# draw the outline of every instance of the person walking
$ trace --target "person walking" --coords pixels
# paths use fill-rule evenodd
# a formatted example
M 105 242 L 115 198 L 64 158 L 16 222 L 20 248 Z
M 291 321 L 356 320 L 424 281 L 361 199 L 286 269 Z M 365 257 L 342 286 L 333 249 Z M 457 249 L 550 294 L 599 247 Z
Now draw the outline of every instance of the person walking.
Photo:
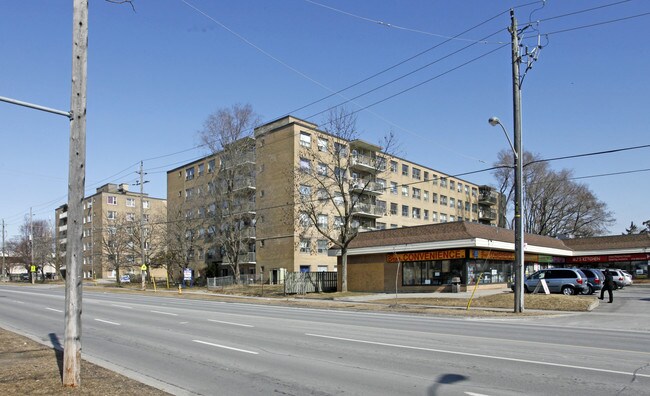
M 613 277 L 611 273 L 610 273 L 608 269 L 607 268 L 604 272 L 605 279 L 603 288 L 601 289 L 601 293 L 599 299 L 603 300 L 605 290 L 606 291 L 607 291 L 609 296 L 609 300 L 608 303 L 612 303 L 613 301 L 613 292 L 612 294 L 613 286 Z

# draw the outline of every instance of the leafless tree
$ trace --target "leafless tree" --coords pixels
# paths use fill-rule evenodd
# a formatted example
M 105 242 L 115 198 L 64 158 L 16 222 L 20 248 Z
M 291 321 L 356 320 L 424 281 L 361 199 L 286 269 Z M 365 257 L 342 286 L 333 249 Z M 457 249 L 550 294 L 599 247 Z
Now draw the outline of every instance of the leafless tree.
M 201 225 L 196 222 L 195 217 L 197 212 L 197 208 L 195 200 L 191 199 L 177 204 L 172 204 L 168 203 L 167 220 L 165 230 L 166 248 L 164 253 L 158 253 L 155 260 L 166 266 L 167 272 L 170 279 L 182 280 L 184 269 L 200 270 L 204 263 L 197 263 L 196 257 L 196 253 L 200 248 L 200 241 L 198 235 L 198 230 Z
M 255 226 L 255 143 L 253 136 L 253 129 L 261 120 L 249 104 L 244 105 L 236 104 L 229 108 L 220 109 L 208 116 L 199 134 L 202 142 L 208 146 L 218 162 L 219 166 L 204 189 L 205 194 L 202 200 L 206 205 L 204 228 L 208 231 L 206 237 L 211 248 L 219 251 L 224 264 L 228 265 L 236 281 L 240 273 L 240 262 L 252 261 L 248 256 L 254 252 L 255 247 L 250 238 Z
M 144 223 L 137 221 L 132 221 L 132 231 L 131 236 L 132 240 L 133 252 L 136 258 L 141 260 L 142 256 L 142 242 L 144 239 L 144 258 L 148 269 L 151 266 L 158 267 L 162 266 L 162 263 L 157 263 L 154 259 L 158 252 L 165 249 L 167 243 L 166 234 L 166 217 L 161 213 L 152 212 L 145 215 Z
M 134 221 L 114 212 L 107 212 L 105 220 L 105 229 L 101 230 L 102 257 L 105 257 L 116 273 L 116 281 L 118 285 L 121 283 L 120 276 L 120 270 L 125 267 L 130 267 L 134 265 L 134 257 L 135 249 L 133 237 L 134 231 Z
M 347 291 L 347 253 L 349 245 L 357 235 L 361 227 L 374 227 L 373 220 L 364 220 L 357 215 L 362 212 L 383 215 L 387 209 L 377 206 L 375 195 L 370 192 L 383 191 L 387 186 L 380 184 L 381 176 L 386 170 L 387 158 L 391 156 L 397 145 L 393 133 L 388 133 L 378 147 L 379 151 L 370 150 L 365 151 L 352 148 L 350 143 L 359 140 L 359 133 L 356 126 L 356 116 L 345 108 L 336 108 L 330 112 L 323 124 L 323 128 L 330 136 L 327 140 L 319 141 L 318 149 L 305 148 L 300 151 L 301 160 L 295 171 L 295 190 L 299 211 L 296 221 L 296 229 L 300 231 L 300 238 L 308 241 L 314 237 L 321 236 L 327 239 L 329 246 L 341 250 L 341 291 Z M 369 172 L 362 172 L 353 169 L 354 165 L 362 162 Z
M 47 220 L 39 219 L 34 219 L 31 223 L 29 217 L 26 217 L 20 227 L 19 235 L 8 241 L 7 248 L 15 256 L 19 257 L 24 265 L 27 271 L 31 272 L 31 266 L 34 265 L 44 274 L 44 269 L 47 264 L 54 264 L 55 255 L 54 252 L 54 239 L 51 225 Z M 32 246 L 34 260 L 32 261 Z
M 551 236 L 566 235 L 576 237 L 580 237 L 602 235 L 614 221 L 612 214 L 608 209 L 606 204 L 598 199 L 589 189 L 586 185 L 572 181 L 572 171 L 564 169 L 559 171 L 554 171 L 540 157 L 529 152 L 524 152 L 523 160 L 524 216 L 525 221 L 524 228 L 525 232 L 534 234 Z M 507 197 L 507 202 L 512 203 L 514 191 L 513 160 L 512 153 L 504 150 L 499 153 L 495 166 L 500 166 L 494 173 L 502 193 Z

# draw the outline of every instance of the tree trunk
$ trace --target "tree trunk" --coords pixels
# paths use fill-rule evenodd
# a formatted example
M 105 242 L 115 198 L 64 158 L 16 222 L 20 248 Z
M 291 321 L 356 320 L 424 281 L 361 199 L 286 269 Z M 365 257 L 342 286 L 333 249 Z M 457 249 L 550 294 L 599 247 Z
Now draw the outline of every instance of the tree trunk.
M 341 292 L 347 292 L 348 290 L 347 279 L 347 248 L 342 248 L 341 265 Z

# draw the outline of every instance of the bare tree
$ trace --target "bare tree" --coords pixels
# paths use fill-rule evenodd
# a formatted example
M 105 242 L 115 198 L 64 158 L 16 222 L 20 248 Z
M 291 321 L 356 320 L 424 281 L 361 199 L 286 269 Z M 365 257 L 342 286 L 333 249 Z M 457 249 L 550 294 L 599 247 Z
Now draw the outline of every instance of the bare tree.
M 135 249 L 133 239 L 134 229 L 133 227 L 135 222 L 114 212 L 107 212 L 105 220 L 106 227 L 101 233 L 102 256 L 105 257 L 116 273 L 116 281 L 118 285 L 121 283 L 120 274 L 120 270 L 124 267 L 131 267 L 134 263 L 134 257 Z
M 175 205 L 168 204 L 167 221 L 164 233 L 166 241 L 166 248 L 164 253 L 158 253 L 156 260 L 165 264 L 169 278 L 182 281 L 184 269 L 189 268 L 195 270 L 199 270 L 195 257 L 196 252 L 200 248 L 197 223 L 195 219 L 196 207 L 194 200 L 188 200 Z
M 523 160 L 524 214 L 525 222 L 524 231 L 528 233 L 551 236 L 566 235 L 580 237 L 602 235 L 613 222 L 612 214 L 608 209 L 606 204 L 598 199 L 589 189 L 586 185 L 577 183 L 571 180 L 573 173 L 569 170 L 554 171 L 540 157 L 529 152 L 524 152 Z M 498 160 L 494 165 L 500 167 L 494 173 L 500 187 L 500 192 L 506 195 L 507 202 L 512 203 L 514 188 L 513 184 L 512 153 L 508 151 L 501 151 L 498 156 Z
M 8 241 L 7 248 L 15 256 L 19 257 L 25 268 L 30 273 L 33 264 L 42 272 L 44 279 L 45 273 L 45 266 L 54 263 L 55 256 L 54 249 L 54 239 L 51 225 L 47 220 L 39 219 L 35 219 L 30 223 L 29 217 L 26 217 L 20 227 L 19 235 Z M 32 250 L 34 259 L 32 262 Z
M 143 256 L 148 269 L 151 266 L 158 267 L 162 266 L 162 263 L 157 263 L 154 259 L 158 252 L 164 250 L 167 243 L 166 230 L 166 217 L 161 213 L 152 212 L 145 215 L 144 223 L 137 221 L 132 222 L 132 231 L 131 235 L 134 257 L 141 259 Z M 141 247 L 144 245 L 144 255 Z M 144 244 L 141 241 L 144 240 Z
M 250 237 L 254 231 L 255 221 L 255 143 L 252 130 L 261 120 L 249 104 L 244 105 L 236 104 L 229 108 L 219 109 L 208 117 L 199 133 L 202 142 L 206 144 L 219 162 L 219 166 L 207 186 L 204 201 L 207 207 L 204 226 L 208 231 L 206 236 L 212 248 L 219 251 L 224 264 L 228 266 L 237 282 L 241 269 L 240 264 L 244 262 L 253 262 L 251 255 L 255 250 L 255 246 Z
M 385 191 L 386 186 L 380 182 L 382 173 L 386 172 L 387 159 L 395 148 L 395 139 L 392 133 L 387 134 L 380 145 L 360 144 L 358 131 L 356 127 L 356 116 L 345 108 L 336 108 L 329 113 L 324 123 L 324 130 L 332 137 L 318 142 L 318 151 L 307 148 L 300 150 L 300 161 L 295 172 L 295 188 L 299 212 L 296 218 L 296 228 L 300 233 L 300 238 L 308 241 L 317 235 L 326 238 L 330 246 L 341 250 L 341 291 L 347 292 L 347 253 L 349 245 L 357 235 L 360 228 L 371 228 L 375 226 L 373 215 L 381 216 L 385 214 L 386 208 L 377 205 L 376 193 Z M 370 214 L 370 217 L 360 216 L 362 214 Z

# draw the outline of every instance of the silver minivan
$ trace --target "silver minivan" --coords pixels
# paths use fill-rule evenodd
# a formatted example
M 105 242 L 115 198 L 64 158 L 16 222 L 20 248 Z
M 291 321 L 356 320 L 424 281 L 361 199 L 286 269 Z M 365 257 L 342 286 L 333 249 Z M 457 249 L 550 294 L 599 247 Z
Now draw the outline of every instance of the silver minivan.
M 541 279 L 544 279 L 551 293 L 561 293 L 565 295 L 571 295 L 583 293 L 589 291 L 587 276 L 581 270 L 574 268 L 552 268 L 548 269 L 543 269 L 536 272 L 527 277 L 525 281 L 524 286 L 526 292 L 533 292 L 539 284 Z M 539 289 L 541 289 L 541 284 Z

